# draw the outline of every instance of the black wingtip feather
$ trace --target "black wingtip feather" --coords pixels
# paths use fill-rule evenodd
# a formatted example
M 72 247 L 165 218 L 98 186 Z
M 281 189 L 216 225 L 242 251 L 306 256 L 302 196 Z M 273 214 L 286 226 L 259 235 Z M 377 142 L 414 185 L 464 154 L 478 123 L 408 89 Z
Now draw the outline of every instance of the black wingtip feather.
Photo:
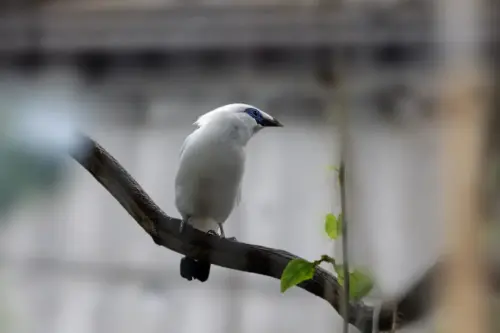
M 197 261 L 193 259 L 188 257 L 183 257 L 180 262 L 180 276 L 190 281 L 196 279 L 202 282 L 207 281 L 210 273 L 210 269 L 211 265 L 210 263 L 201 261 Z

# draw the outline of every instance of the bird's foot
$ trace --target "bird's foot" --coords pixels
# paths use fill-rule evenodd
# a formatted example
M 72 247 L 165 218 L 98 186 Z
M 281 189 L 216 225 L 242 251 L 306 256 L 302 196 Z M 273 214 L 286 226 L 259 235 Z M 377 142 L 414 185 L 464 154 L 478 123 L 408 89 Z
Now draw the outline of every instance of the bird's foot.
M 236 241 L 238 240 L 234 237 L 229 237 L 227 238 L 222 235 L 217 234 L 217 232 L 213 230 L 209 230 L 207 233 L 207 234 L 220 237 L 221 238 L 223 238 L 230 241 Z

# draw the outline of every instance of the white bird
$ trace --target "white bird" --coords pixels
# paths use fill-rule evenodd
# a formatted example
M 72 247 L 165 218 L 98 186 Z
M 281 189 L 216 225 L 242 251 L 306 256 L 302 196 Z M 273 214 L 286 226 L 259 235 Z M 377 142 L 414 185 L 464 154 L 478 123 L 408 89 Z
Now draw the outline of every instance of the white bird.
M 182 217 L 181 233 L 186 223 L 203 232 L 212 233 L 219 229 L 221 237 L 225 238 L 223 225 L 241 198 L 241 183 L 243 176 L 245 164 L 245 148 L 250 139 L 258 132 L 265 127 L 279 127 L 283 126 L 277 119 L 251 105 L 238 103 L 221 106 L 199 117 L 195 123 L 198 128 L 186 138 L 181 148 L 179 166 L 175 181 L 175 204 Z M 201 263 L 186 257 L 181 260 L 181 275 L 189 280 L 196 278 L 204 282 L 208 277 L 210 267 L 210 263 Z

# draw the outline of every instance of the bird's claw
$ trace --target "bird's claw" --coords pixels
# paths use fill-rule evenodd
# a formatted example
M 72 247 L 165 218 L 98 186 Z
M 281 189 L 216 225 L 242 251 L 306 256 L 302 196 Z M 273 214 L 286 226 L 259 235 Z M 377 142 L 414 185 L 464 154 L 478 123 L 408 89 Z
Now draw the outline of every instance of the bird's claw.
M 219 233 L 218 235 L 214 230 L 210 230 L 206 233 L 209 235 L 220 237 Z
M 231 237 L 225 238 L 224 236 L 217 234 L 214 230 L 210 230 L 206 233 L 209 235 L 217 236 L 218 237 L 231 241 L 237 241 L 236 237 Z

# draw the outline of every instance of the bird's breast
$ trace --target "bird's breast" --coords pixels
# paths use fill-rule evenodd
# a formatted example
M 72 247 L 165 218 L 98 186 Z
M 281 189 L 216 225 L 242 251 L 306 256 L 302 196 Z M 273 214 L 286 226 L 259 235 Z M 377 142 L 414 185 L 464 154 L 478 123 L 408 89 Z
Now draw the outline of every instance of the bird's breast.
M 245 158 L 243 150 L 222 143 L 210 145 L 206 143 L 194 149 L 187 148 L 183 153 L 176 180 L 176 203 L 181 214 L 188 216 L 195 216 L 210 217 L 221 223 L 229 216 L 235 204 L 244 170 L 244 164 Z

